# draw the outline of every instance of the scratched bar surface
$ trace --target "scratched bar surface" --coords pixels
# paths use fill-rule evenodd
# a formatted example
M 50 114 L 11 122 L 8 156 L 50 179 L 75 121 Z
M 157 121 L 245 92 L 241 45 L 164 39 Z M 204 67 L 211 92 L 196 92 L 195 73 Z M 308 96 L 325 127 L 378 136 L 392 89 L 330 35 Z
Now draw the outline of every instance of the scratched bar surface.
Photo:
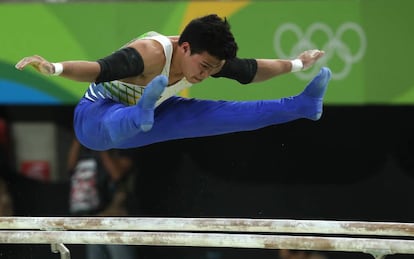
M 17 244 L 27 243 L 34 244 L 64 243 L 67 244 L 117 244 L 140 245 L 167 246 L 215 247 L 249 248 L 272 249 L 291 249 L 352 252 L 376 253 L 393 254 L 397 253 L 406 254 L 414 254 L 414 241 L 409 240 L 366 238 L 326 237 L 276 235 L 213 233 L 157 232 L 131 232 L 109 231 L 0 231 L 0 243 Z
M 119 218 L 115 217 L 110 218 L 100 217 L 0 217 L 0 229 L 27 229 L 50 230 L 125 230 L 129 231 L 133 230 L 140 231 L 186 231 L 209 232 L 245 232 L 268 233 L 294 233 L 360 235 L 391 236 L 399 236 L 414 237 L 414 223 L 384 222 L 344 221 L 314 220 L 260 219 L 238 218 L 167 218 L 139 217 L 138 218 L 126 217 Z

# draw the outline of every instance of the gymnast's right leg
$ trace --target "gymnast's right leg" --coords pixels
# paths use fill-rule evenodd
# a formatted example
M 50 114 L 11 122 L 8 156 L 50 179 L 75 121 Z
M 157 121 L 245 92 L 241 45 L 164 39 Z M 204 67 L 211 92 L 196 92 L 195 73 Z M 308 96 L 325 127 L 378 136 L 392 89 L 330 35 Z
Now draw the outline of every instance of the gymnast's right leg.
M 76 135 L 81 144 L 93 150 L 105 150 L 118 147 L 118 143 L 127 140 L 141 132 L 147 132 L 152 128 L 154 121 L 154 114 L 155 104 L 166 87 L 168 80 L 165 76 L 156 76 L 147 86 L 142 96 L 136 105 L 128 106 L 112 100 L 108 98 L 98 100 L 94 102 L 84 98 L 79 102 L 75 109 L 74 120 L 74 127 Z

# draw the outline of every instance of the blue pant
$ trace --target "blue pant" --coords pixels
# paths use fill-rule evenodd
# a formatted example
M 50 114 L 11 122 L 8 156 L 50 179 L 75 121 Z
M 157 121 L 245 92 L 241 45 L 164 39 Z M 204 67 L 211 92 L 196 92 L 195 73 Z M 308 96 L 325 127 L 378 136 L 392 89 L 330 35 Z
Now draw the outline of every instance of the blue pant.
M 93 102 L 85 98 L 81 99 L 75 110 L 74 121 L 75 132 L 80 142 L 88 148 L 96 150 L 105 150 L 113 148 L 133 148 L 170 140 L 208 136 L 237 132 L 254 130 L 303 118 L 314 120 L 318 120 L 322 113 L 323 99 L 331 74 L 329 68 L 322 68 L 318 75 L 308 84 L 303 92 L 295 96 L 273 100 L 245 101 L 226 101 L 204 100 L 174 96 L 161 103 L 153 112 L 154 116 L 152 128 L 147 131 L 142 130 L 140 123 L 142 107 L 138 104 L 133 106 L 127 106 L 109 99 L 103 99 Z M 151 82 L 146 89 L 150 87 Z

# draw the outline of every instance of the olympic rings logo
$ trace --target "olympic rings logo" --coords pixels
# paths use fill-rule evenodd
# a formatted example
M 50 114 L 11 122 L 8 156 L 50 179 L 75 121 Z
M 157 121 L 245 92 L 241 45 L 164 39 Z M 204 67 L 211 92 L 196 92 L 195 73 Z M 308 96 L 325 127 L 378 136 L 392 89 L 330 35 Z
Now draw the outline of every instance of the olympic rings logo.
M 352 22 L 346 22 L 340 25 L 335 33 L 328 25 L 318 22 L 310 25 L 304 33 L 297 24 L 289 23 L 282 24 L 276 31 L 274 37 L 274 45 L 276 53 L 280 58 L 289 59 L 295 57 L 302 52 L 309 49 L 321 49 L 325 51 L 325 55 L 317 62 L 323 66 L 327 66 L 330 60 L 338 57 L 344 65 L 340 71 L 332 71 L 332 78 L 338 80 L 344 79 L 350 72 L 353 64 L 361 60 L 365 55 L 367 44 L 366 34 L 360 25 Z M 282 48 L 282 40 L 286 33 L 293 33 L 298 41 L 287 54 Z M 344 33 L 354 33 L 358 39 L 359 43 L 358 51 L 352 51 L 350 47 L 344 41 Z M 317 46 L 313 39 L 316 34 L 322 34 L 328 40 L 321 46 Z M 304 80 L 308 80 L 312 78 L 314 73 L 304 73 L 295 73 L 298 77 Z M 319 68 L 315 66 L 310 68 L 311 71 L 314 70 Z

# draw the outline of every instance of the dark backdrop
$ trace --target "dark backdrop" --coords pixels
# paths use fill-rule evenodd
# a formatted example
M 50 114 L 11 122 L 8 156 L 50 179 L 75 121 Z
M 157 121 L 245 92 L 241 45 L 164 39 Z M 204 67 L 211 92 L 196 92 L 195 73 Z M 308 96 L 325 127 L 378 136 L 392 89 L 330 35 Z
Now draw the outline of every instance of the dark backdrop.
M 135 150 L 140 172 L 136 179 L 136 195 L 132 208 L 135 216 L 225 217 L 283 218 L 294 219 L 325 219 L 414 222 L 414 209 L 410 206 L 413 195 L 414 174 L 413 149 L 414 142 L 412 117 L 414 113 L 414 106 L 366 106 L 360 107 L 336 106 L 326 106 L 323 116 L 318 122 L 300 120 L 255 131 L 230 134 L 220 136 L 172 141 L 152 145 Z M 24 216 L 57 215 L 67 215 L 67 183 L 42 184 L 24 179 L 14 179 L 11 184 L 17 205 L 16 213 Z M 222 259 L 235 258 L 277 258 L 275 250 L 161 247 L 139 247 L 141 258 L 218 258 Z M 36 255 L 42 254 L 42 258 L 58 258 L 57 254 L 51 254 L 49 245 L 41 246 L 20 246 L 19 253 L 30 253 L 31 258 L 40 258 Z M 328 253 L 329 258 L 373 258 L 363 253 Z M 59 123 L 70 121 L 62 117 L 71 116 L 72 107 L 55 107 Z M 82 246 L 68 246 L 72 252 L 72 258 L 82 259 Z M 28 113 L 14 110 L 13 114 L 26 114 L 9 119 L 23 119 Z M 386 258 L 409 258 L 413 256 L 395 255 Z M 32 111 L 43 107 L 31 108 Z M 50 117 L 41 119 L 55 119 Z

